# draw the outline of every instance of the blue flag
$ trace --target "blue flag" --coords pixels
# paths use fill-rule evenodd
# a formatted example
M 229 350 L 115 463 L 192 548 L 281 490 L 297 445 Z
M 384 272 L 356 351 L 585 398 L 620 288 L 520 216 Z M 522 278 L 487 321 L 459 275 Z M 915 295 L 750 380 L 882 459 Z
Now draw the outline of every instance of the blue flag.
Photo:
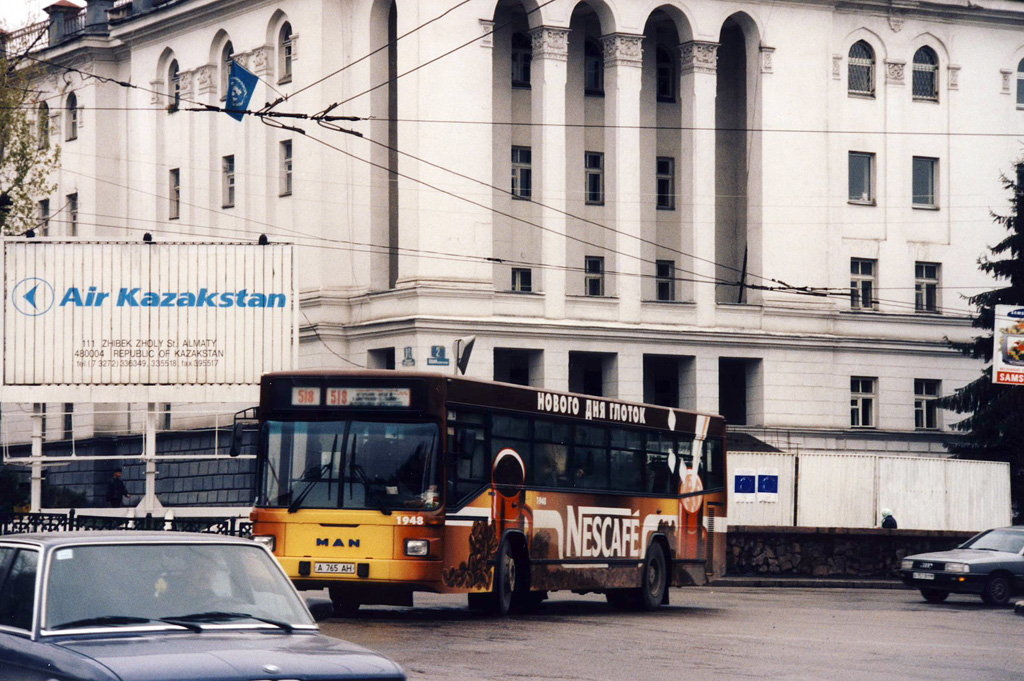
M 258 80 L 257 76 L 232 61 L 229 74 L 228 91 L 225 105 L 228 115 L 241 122 L 244 115 L 243 111 L 247 110 L 249 103 Z

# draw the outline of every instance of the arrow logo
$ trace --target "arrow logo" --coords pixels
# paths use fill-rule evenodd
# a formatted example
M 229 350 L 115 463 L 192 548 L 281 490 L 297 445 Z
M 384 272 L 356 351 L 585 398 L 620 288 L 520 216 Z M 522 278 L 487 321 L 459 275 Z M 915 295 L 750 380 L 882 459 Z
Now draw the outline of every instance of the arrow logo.
M 21 281 L 12 288 L 11 301 L 17 311 L 24 315 L 34 317 L 46 313 L 53 305 L 55 299 L 54 288 L 43 279 L 32 277 Z

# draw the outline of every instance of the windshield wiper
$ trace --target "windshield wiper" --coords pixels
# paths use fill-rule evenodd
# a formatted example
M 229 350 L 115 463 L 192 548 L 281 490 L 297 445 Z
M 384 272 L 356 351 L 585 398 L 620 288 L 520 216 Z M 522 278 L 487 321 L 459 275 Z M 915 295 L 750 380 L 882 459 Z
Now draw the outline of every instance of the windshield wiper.
M 350 479 L 355 476 L 364 487 L 365 493 L 369 500 L 377 500 L 377 508 L 384 516 L 389 516 L 393 513 L 387 506 L 387 502 L 379 489 L 375 489 L 372 485 L 379 487 L 380 483 L 370 481 L 361 465 L 355 463 L 353 453 L 353 460 L 349 467 L 350 471 Z
M 154 621 L 148 618 L 120 615 L 107 615 L 80 619 L 62 623 L 48 628 L 52 630 L 57 630 L 90 626 L 119 626 L 137 624 L 145 624 Z
M 335 454 L 337 450 L 338 436 L 336 432 L 334 438 L 329 462 L 321 466 L 319 470 L 307 481 L 305 486 L 289 505 L 288 512 L 293 513 L 297 510 L 316 484 L 322 480 L 325 474 L 329 474 L 333 470 Z
M 295 628 L 292 624 L 279 620 L 262 617 L 247 613 L 234 612 L 210 611 L 179 616 L 163 618 L 159 621 L 190 627 L 194 627 L 196 622 L 215 622 L 225 620 L 250 619 L 275 626 L 287 632 L 291 632 Z

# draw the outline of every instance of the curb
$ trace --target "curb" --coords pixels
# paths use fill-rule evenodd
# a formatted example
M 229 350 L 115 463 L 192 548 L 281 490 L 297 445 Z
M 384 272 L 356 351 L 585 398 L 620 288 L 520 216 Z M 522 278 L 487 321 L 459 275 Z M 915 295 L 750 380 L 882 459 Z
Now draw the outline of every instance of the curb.
M 864 589 L 910 589 L 899 580 L 887 579 L 820 578 L 782 577 L 773 578 L 755 577 L 723 577 L 708 582 L 708 586 L 717 587 L 760 587 L 805 588 Z M 1022 602 L 1019 614 L 1024 615 L 1024 602 Z

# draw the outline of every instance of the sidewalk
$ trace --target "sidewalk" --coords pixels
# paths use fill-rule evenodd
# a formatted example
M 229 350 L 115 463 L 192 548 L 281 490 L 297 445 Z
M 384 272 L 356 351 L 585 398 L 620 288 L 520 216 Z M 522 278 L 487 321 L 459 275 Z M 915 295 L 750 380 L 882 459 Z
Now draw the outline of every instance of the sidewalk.
M 714 578 L 709 581 L 708 586 L 717 587 L 779 587 L 802 588 L 840 588 L 844 589 L 855 588 L 882 589 L 909 589 L 898 579 L 873 578 L 813 577 L 772 575 L 774 576 L 729 576 Z

